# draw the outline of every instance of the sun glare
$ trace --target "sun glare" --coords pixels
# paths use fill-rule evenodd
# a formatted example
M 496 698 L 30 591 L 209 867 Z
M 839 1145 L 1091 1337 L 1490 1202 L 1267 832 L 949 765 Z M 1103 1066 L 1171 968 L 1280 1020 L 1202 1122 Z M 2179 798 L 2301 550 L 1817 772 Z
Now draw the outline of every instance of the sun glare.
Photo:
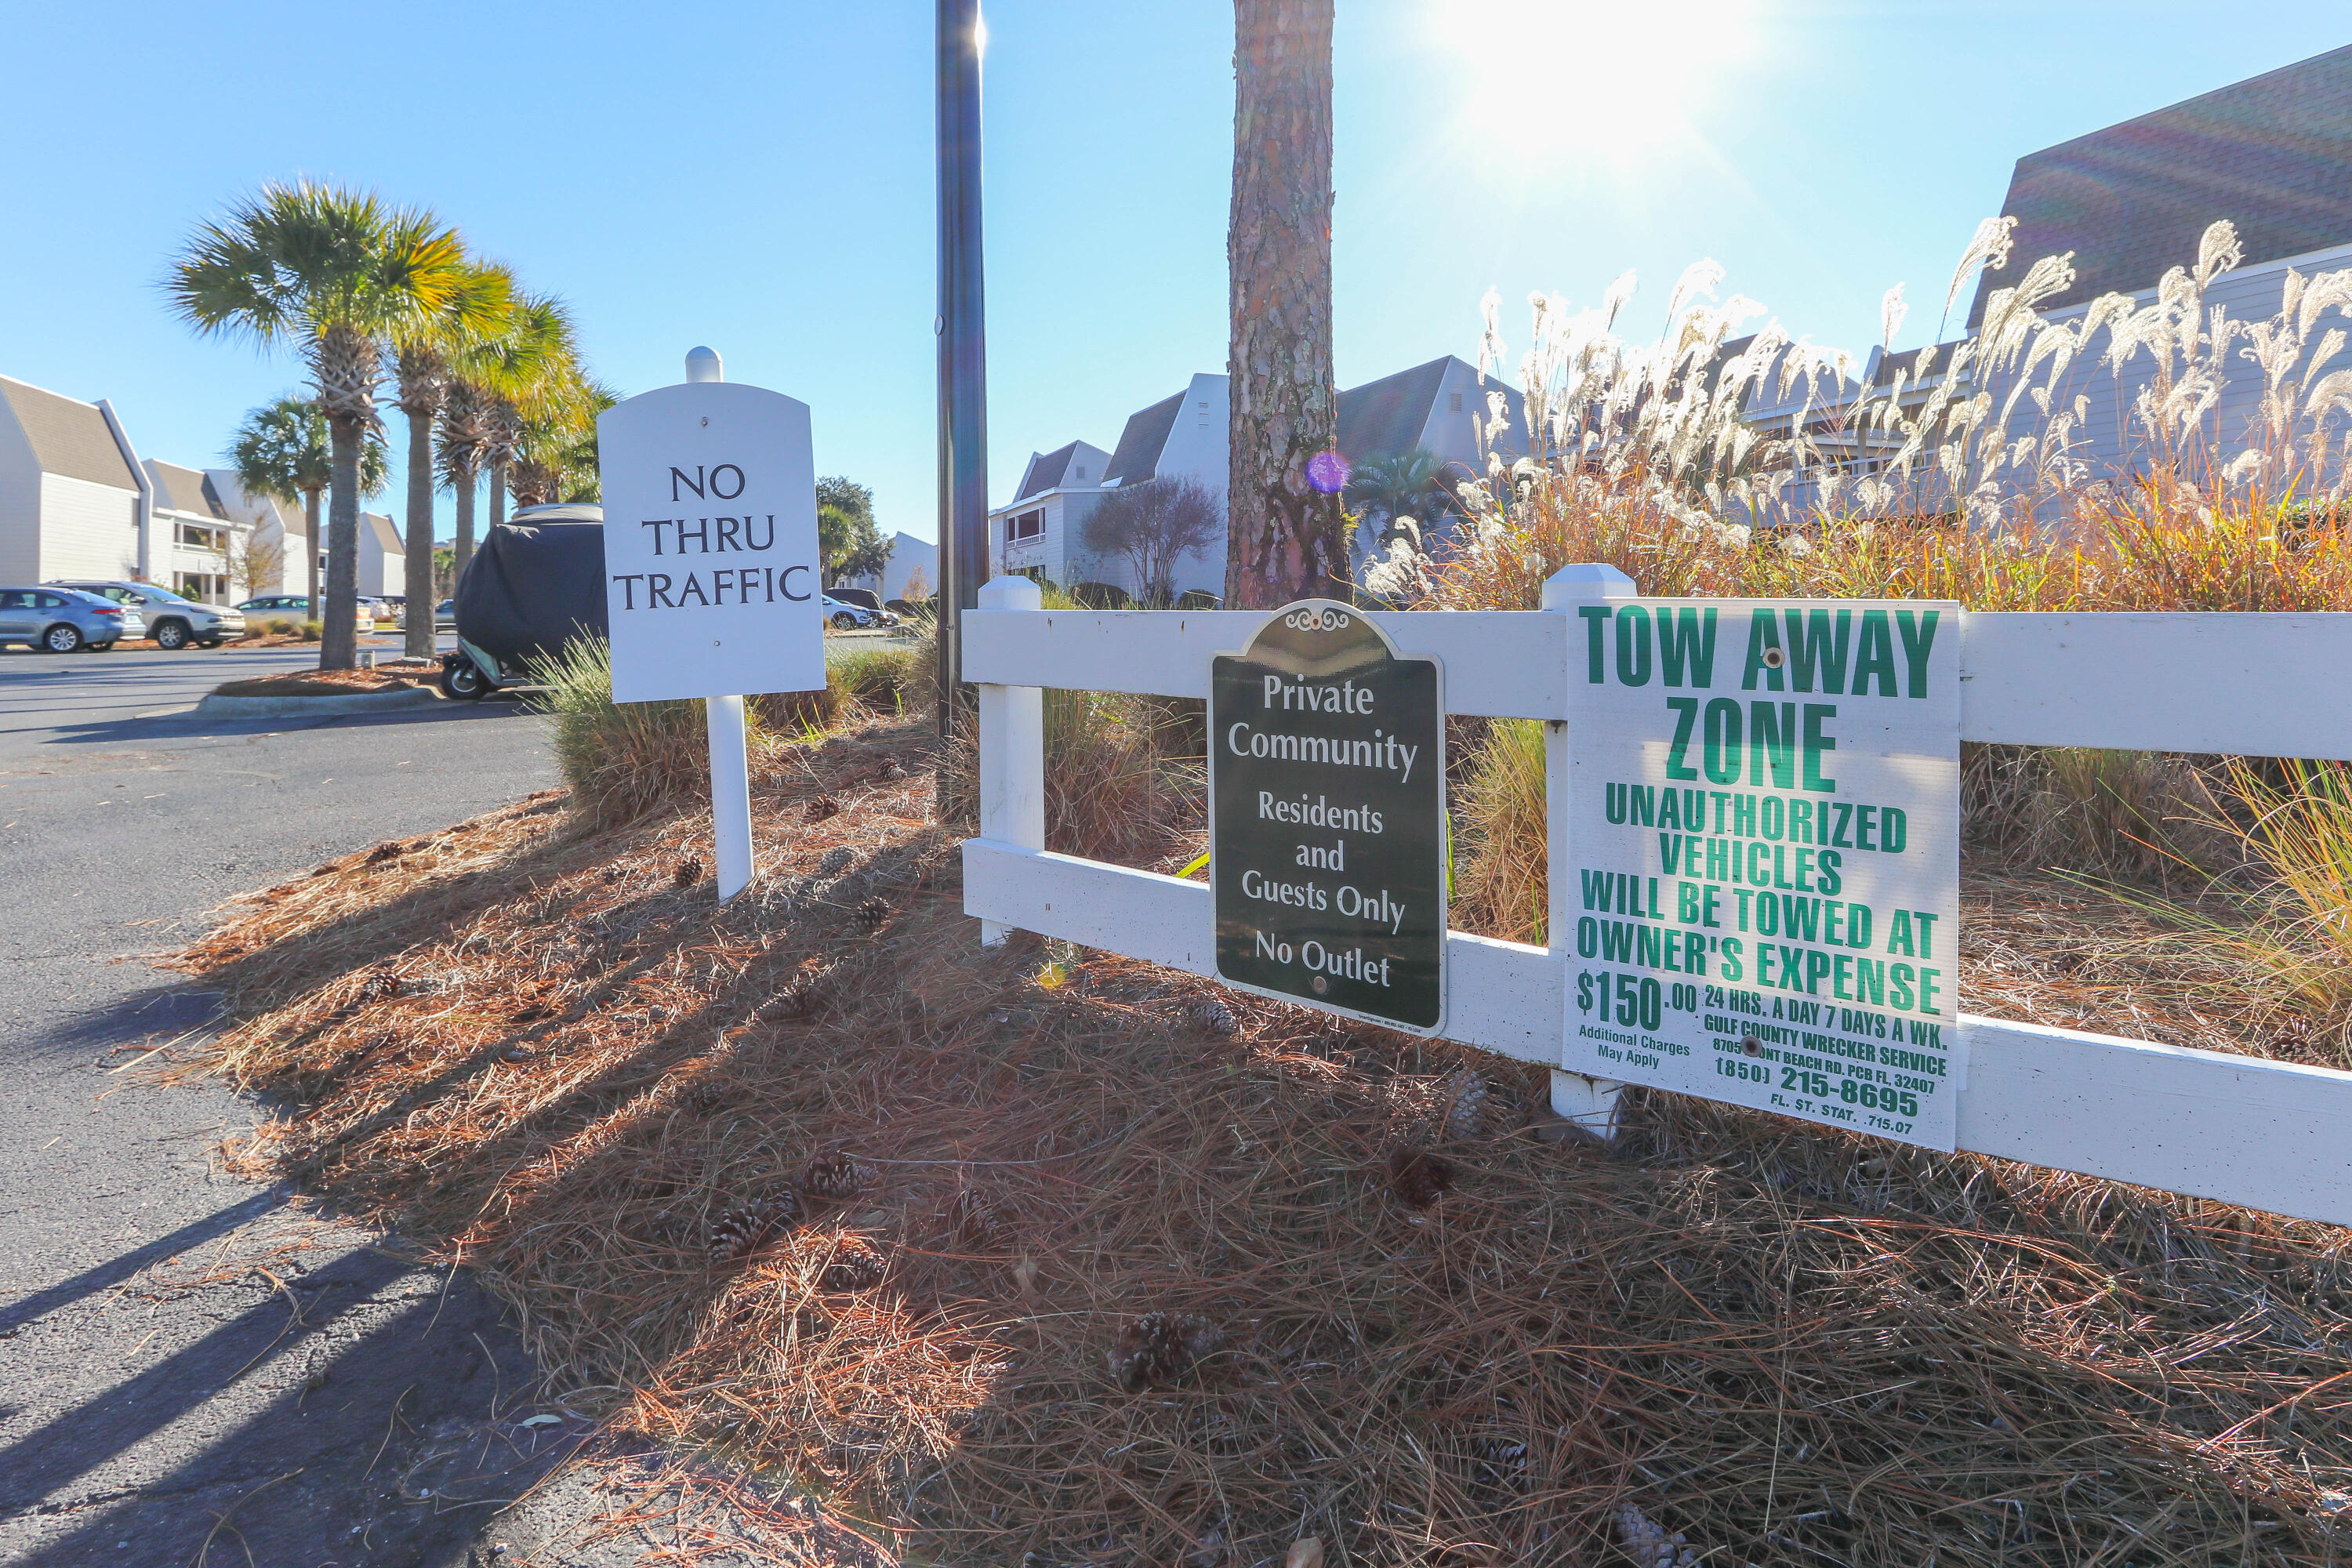
M 1691 112 L 1719 87 L 1726 66 L 1754 47 L 1751 0 L 1436 0 L 1435 24 L 1440 40 L 1472 68 L 1468 121 L 1476 131 L 1528 159 L 1596 158 L 1621 164 L 1690 137 Z

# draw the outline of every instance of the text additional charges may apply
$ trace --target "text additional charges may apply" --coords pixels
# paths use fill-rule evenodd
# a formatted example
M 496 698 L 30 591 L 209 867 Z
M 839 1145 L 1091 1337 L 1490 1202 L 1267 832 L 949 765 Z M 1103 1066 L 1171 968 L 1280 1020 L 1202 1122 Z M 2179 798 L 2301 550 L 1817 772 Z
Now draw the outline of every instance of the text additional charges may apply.
M 1570 670 L 1569 856 L 1552 873 L 1567 879 L 1565 928 L 1549 938 L 1569 957 L 1563 1068 L 1683 1092 L 1950 1151 L 1964 1068 L 1957 1022 L 1959 609 L 1948 602 L 1643 600 L 1581 605 Z

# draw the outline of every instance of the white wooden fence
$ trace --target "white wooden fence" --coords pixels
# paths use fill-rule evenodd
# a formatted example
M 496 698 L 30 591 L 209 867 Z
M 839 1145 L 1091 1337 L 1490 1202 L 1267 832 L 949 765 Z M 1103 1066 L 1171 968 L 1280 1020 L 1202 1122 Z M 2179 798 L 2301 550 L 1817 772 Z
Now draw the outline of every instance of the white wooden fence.
M 2352 1224 L 2352 1073 L 1963 1015 L 1969 1065 L 1957 1111 L 1959 1148 L 2334 1223 Z M 964 676 L 980 686 L 982 836 L 964 844 L 967 911 L 982 919 L 984 942 L 1017 928 L 1213 976 L 1213 902 L 1208 885 L 1045 851 L 1042 687 L 1206 698 L 1212 656 L 1244 646 L 1263 613 L 1043 611 L 1034 584 L 1011 577 L 988 583 L 963 624 Z M 1968 741 L 2352 760 L 2352 614 L 1969 613 L 1961 616 L 1962 736 Z M 1565 724 L 1576 604 L 1635 595 L 1634 584 L 1612 567 L 1563 568 L 1538 612 L 1373 614 L 1401 647 L 1443 658 L 1449 712 L 1547 721 L 1551 777 L 1559 779 L 1575 740 Z M 1448 940 L 1448 1037 L 1514 1058 L 1557 1065 L 1567 1027 L 1568 952 L 1454 932 Z M 1613 1131 L 1617 1087 L 1554 1069 L 1554 1108 L 1605 1134 Z M 1552 877 L 1549 931 L 1570 931 L 1568 877 Z M 1553 788 L 1550 858 L 1564 866 L 1563 789 Z

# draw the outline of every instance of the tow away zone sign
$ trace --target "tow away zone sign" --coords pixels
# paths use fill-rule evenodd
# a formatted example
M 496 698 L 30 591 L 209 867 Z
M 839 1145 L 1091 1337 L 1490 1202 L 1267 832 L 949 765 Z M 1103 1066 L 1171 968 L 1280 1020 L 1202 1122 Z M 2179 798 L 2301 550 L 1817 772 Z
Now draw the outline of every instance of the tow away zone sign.
M 1570 953 L 1563 1067 L 1949 1151 L 1966 1066 L 1957 1021 L 1958 827 L 1958 605 L 1941 602 L 1632 599 L 1586 605 L 1570 655 L 1570 767 L 1567 907 L 1573 927 L 1551 938 Z

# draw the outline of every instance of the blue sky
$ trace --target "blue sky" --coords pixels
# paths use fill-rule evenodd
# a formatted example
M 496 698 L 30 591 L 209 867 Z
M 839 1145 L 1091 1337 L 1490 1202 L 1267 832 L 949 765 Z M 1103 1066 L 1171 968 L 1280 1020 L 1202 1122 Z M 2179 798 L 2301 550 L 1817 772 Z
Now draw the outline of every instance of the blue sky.
M 113 398 L 146 457 L 215 463 L 244 410 L 299 384 L 297 364 L 190 334 L 165 311 L 158 284 L 193 226 L 263 181 L 307 173 L 435 206 L 478 247 L 572 301 L 594 371 L 626 393 L 680 379 L 684 349 L 709 341 L 730 374 L 812 404 L 819 468 L 872 484 L 884 527 L 934 533 L 930 6 L 917 0 L 551 5 L 63 5 L 0 1 L 0 373 L 82 398 Z M 1337 353 L 1342 385 L 1476 345 L 1480 296 L 1494 285 L 1521 341 L 1530 289 L 1588 303 L 1628 268 L 1642 279 L 1628 321 L 1649 327 L 1683 268 L 1706 256 L 1800 335 L 1866 349 L 1885 287 L 1906 281 L 1915 307 L 1901 344 L 1930 336 L 1953 260 L 2023 153 L 2352 40 L 2352 17 L 2336 4 L 1942 4 L 1841 0 L 1339 0 L 1337 66 Z M 1222 0 L 1150 4 L 1000 0 L 989 9 L 986 122 L 992 499 L 1003 500 L 1028 453 L 1076 437 L 1111 445 L 1126 415 L 1223 365 L 1233 16 Z

